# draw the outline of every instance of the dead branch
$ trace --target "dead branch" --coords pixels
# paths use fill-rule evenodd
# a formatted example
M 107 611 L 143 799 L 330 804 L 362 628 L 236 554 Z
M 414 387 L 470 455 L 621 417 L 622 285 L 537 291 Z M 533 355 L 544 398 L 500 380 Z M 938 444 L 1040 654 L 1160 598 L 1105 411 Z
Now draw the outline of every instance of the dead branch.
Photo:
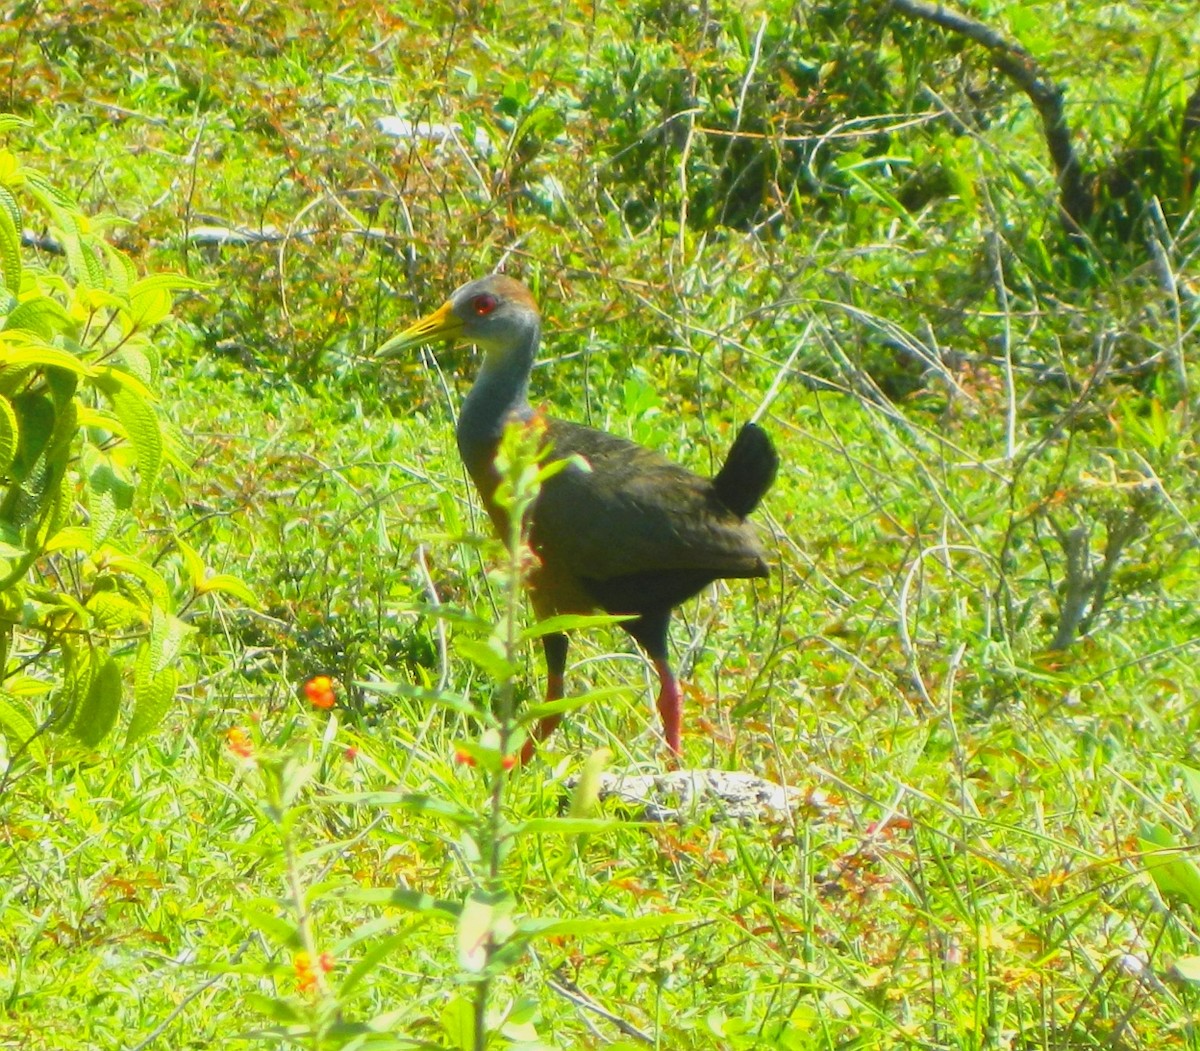
M 1039 114 L 1060 190 L 1060 205 L 1070 232 L 1078 235 L 1092 214 L 1092 202 L 1078 157 L 1072 144 L 1072 133 L 1064 112 L 1065 89 L 1050 76 L 1030 53 L 989 26 L 971 17 L 922 0 L 891 0 L 891 6 L 907 16 L 934 24 L 965 37 L 987 49 L 994 65 L 1006 75 L 1030 98 Z

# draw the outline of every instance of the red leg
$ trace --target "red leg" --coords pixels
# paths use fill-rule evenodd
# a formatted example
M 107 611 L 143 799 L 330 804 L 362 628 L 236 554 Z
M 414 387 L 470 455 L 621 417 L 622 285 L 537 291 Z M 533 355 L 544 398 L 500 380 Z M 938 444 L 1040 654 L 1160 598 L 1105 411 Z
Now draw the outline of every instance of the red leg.
M 660 680 L 660 690 L 657 701 L 657 705 L 663 725 L 664 735 L 668 746 L 675 755 L 681 754 L 682 704 L 682 693 L 666 658 L 654 658 L 653 662 Z
M 568 643 L 566 635 L 558 634 L 543 636 L 543 645 L 547 668 L 546 702 L 562 699 L 565 692 L 564 676 Z M 522 764 L 529 762 L 535 751 L 538 743 L 546 739 L 563 719 L 560 713 L 543 718 L 531 732 L 521 750 L 520 759 Z

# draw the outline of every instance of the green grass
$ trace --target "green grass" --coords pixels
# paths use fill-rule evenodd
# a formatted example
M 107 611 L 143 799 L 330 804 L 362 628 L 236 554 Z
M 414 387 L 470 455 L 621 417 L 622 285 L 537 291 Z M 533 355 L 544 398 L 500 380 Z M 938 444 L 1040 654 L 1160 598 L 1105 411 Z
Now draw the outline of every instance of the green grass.
M 364 889 L 405 887 L 461 903 L 477 873 L 463 829 L 432 814 L 344 796 L 400 788 L 484 814 L 490 784 L 454 754 L 478 730 L 457 711 L 362 686 L 382 680 L 488 702 L 498 687 L 455 648 L 466 629 L 430 614 L 435 601 L 495 619 L 501 600 L 483 570 L 497 559 L 453 446 L 453 416 L 474 372 L 472 352 L 444 350 L 384 369 L 369 354 L 386 335 L 502 259 L 537 288 L 547 319 L 547 360 L 534 372 L 534 402 L 654 446 L 703 473 L 778 380 L 766 420 L 785 466 L 757 518 L 772 556 L 770 581 L 724 585 L 680 611 L 672 646 L 686 682 L 685 765 L 751 771 L 800 788 L 806 802 L 788 819 L 745 825 L 708 821 L 519 839 L 504 863 L 520 916 L 644 920 L 645 928 L 545 937 L 495 979 L 494 1006 L 529 997 L 539 1039 L 555 1047 L 644 1046 L 568 996 L 571 989 L 670 1048 L 1124 1048 L 1197 1046 L 1195 831 L 1199 807 L 1186 768 L 1200 765 L 1196 531 L 1196 211 L 1183 194 L 1178 130 L 1200 36 L 1192 4 L 976 4 L 974 14 L 1016 37 L 1065 83 L 1083 157 L 1099 173 L 1149 141 L 1163 150 L 1134 193 L 1101 210 L 1085 250 L 1063 237 L 1036 115 L 970 48 L 861 5 L 715 7 L 711 26 L 685 6 L 320 5 L 290 13 L 221 5 L 27 8 L 0 32 L 0 106 L 31 121 L 9 144 L 95 212 L 122 217 L 111 234 L 147 270 L 180 269 L 215 286 L 177 305 L 161 408 L 183 433 L 194 466 L 167 479 L 145 527 L 185 535 L 215 571 L 239 574 L 261 599 L 254 611 L 220 599 L 187 611 L 198 631 L 177 704 L 154 739 L 129 754 L 50 741 L 47 766 L 16 765 L 0 799 L 0 1047 L 41 1048 L 254 1046 L 338 1003 L 345 1023 L 378 1019 L 379 1032 L 454 1047 L 446 1004 L 469 988 L 450 921 L 362 898 Z M 608 747 L 614 767 L 661 768 L 651 674 L 617 627 L 576 633 L 568 688 L 626 687 L 617 699 L 572 713 L 533 766 L 510 778 L 504 809 L 511 822 L 556 815 L 587 754 Z M 1068 567 L 1058 534 L 1083 528 L 1097 568 L 1113 524 L 1132 514 L 1141 526 L 1117 562 L 1103 607 L 1067 650 L 1052 652 Z M 457 122 L 492 139 L 490 159 L 387 138 L 374 122 L 389 113 Z M 309 889 L 315 943 L 338 959 L 325 999 L 297 991 L 292 879 Z M 265 244 L 198 246 L 187 233 L 212 224 L 291 235 Z M 801 154 L 782 135 L 820 134 L 874 116 L 887 128 Z M 1151 825 L 1175 837 L 1173 882 L 1139 853 Z M 332 715 L 308 709 L 299 685 L 318 672 L 340 680 Z M 297 796 L 273 810 L 261 770 L 286 755 Z M 540 697 L 543 669 L 531 644 L 514 685 L 522 702 Z M 232 726 L 253 732 L 262 767 L 238 761 L 225 742 Z M 390 1046 L 336 1029 L 285 1046 Z M 925 85 L 971 127 L 902 117 L 938 109 Z M 521 1046 L 519 1026 L 493 1046 Z

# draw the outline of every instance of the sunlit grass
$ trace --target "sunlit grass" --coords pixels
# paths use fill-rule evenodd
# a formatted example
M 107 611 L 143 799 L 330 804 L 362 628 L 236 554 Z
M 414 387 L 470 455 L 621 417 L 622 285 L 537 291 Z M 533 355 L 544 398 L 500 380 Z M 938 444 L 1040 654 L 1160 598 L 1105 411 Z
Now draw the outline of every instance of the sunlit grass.
M 496 983 L 495 1000 L 536 1000 L 538 1034 L 558 1047 L 638 1039 L 577 1001 L 588 1000 L 667 1047 L 1195 1047 L 1196 987 L 1173 968 L 1197 954 L 1194 908 L 1186 893 L 1162 896 L 1139 853 L 1145 821 L 1193 844 L 1196 807 L 1181 764 L 1197 765 L 1194 220 L 1178 219 L 1158 261 L 1111 235 L 1087 259 L 1069 256 L 1054 211 L 1054 184 L 1025 101 L 989 80 L 987 66 L 920 34 L 884 38 L 871 57 L 981 119 L 969 134 L 901 129 L 811 158 L 813 184 L 764 203 L 764 224 L 704 228 L 726 139 L 704 137 L 749 76 L 759 12 L 743 12 L 748 52 L 732 30 L 672 22 L 669 8 L 35 12 L 15 37 L 7 106 L 32 119 L 38 160 L 89 207 L 129 219 L 112 234 L 151 268 L 182 269 L 217 284 L 182 305 L 165 406 L 197 458 L 190 476 L 168 478 L 158 520 L 182 529 L 215 570 L 251 582 L 263 605 L 252 612 L 230 603 L 188 612 L 202 630 L 190 678 L 161 734 L 120 759 L 64 750 L 46 770 L 26 768 L 6 789 L 0 866 L 0 1041 L 27 1048 L 214 1046 L 259 1033 L 273 1022 L 253 993 L 305 1005 L 287 939 L 264 928 L 290 873 L 261 796 L 226 738 L 233 726 L 313 766 L 291 821 L 294 867 L 315 890 L 313 924 L 336 959 L 334 987 L 366 961 L 342 1004 L 348 1021 L 388 1016 L 390 1033 L 451 1047 L 440 1012 L 458 979 L 452 925 L 323 893 L 332 887 L 412 889 L 461 901 L 468 849 L 443 822 L 374 805 L 328 803 L 328 796 L 400 788 L 476 808 L 478 774 L 454 761 L 455 743 L 475 733 L 465 716 L 361 686 L 382 679 L 486 699 L 493 686 L 457 654 L 429 609 L 440 604 L 493 617 L 496 607 L 473 535 L 487 531 L 453 448 L 453 418 L 476 365 L 470 351 L 435 351 L 383 370 L 371 349 L 459 281 L 503 261 L 535 285 L 547 317 L 547 350 L 531 398 L 558 414 L 661 448 L 702 474 L 719 462 L 737 426 L 778 388 L 765 420 L 785 468 L 757 516 L 774 563 L 769 581 L 723 584 L 677 618 L 672 643 L 686 683 L 684 755 L 688 766 L 745 770 L 794 786 L 804 803 L 752 825 L 706 819 L 525 843 L 506 860 L 524 914 L 623 917 L 679 913 L 685 922 L 634 936 L 562 936 L 541 945 Z M 1067 80 L 1088 158 L 1113 158 L 1127 135 L 1176 117 L 1198 42 L 1190 6 L 1007 4 L 997 21 Z M 513 820 L 555 815 L 569 793 L 563 782 L 599 746 L 634 768 L 662 765 L 650 675 L 619 628 L 581 631 L 572 646 L 568 688 L 627 687 L 613 702 L 570 714 L 539 760 L 513 780 Z M 1057 530 L 1085 526 L 1099 558 L 1106 515 L 1131 508 L 1144 516 L 1086 636 L 1047 653 L 1061 616 L 1067 565 Z M 841 105 L 792 71 L 793 82 L 767 81 L 763 63 L 790 26 L 797 59 L 834 53 L 884 98 L 848 39 L 779 4 L 744 99 L 803 114 L 803 91 L 815 92 L 814 115 Z M 616 81 L 637 20 L 647 54 L 671 55 L 706 84 L 736 65 L 728 90 L 692 123 L 660 128 L 675 67 Z M 377 128 L 378 115 L 459 122 L 465 142 L 481 129 L 494 152 L 395 141 Z M 1146 40 L 1160 36 L 1170 88 L 1144 109 Z M 336 724 L 303 702 L 299 684 L 314 673 L 334 676 Z M 198 226 L 264 232 L 270 240 L 220 248 L 188 240 Z M 526 653 L 517 696 L 538 698 L 543 673 L 536 647 Z M 1179 281 L 1179 301 L 1163 295 L 1162 258 Z M 642 182 L 630 161 L 644 148 L 654 167 Z

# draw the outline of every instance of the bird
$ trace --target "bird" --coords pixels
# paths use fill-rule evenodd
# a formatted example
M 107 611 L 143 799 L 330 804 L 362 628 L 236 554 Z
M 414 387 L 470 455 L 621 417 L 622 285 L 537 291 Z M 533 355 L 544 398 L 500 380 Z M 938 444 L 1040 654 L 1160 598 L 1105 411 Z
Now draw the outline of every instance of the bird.
M 532 508 L 529 541 L 538 561 L 527 581 L 532 608 L 539 619 L 600 611 L 629 618 L 620 623 L 648 656 L 659 678 L 658 708 L 666 744 L 676 758 L 682 751 L 682 692 L 668 660 L 668 629 L 672 610 L 717 579 L 768 577 L 765 553 L 753 525 L 746 520 L 774 481 L 780 460 L 766 431 L 753 421 L 742 425 L 719 472 L 708 480 L 639 444 L 595 428 L 545 415 L 529 403 L 529 380 L 541 340 L 541 315 L 530 289 L 513 277 L 493 273 L 459 286 L 442 306 L 377 347 L 376 359 L 395 358 L 418 346 L 437 341 L 476 345 L 483 353 L 482 364 L 461 408 L 456 427 L 457 449 L 500 538 L 508 535 L 507 515 L 493 499 L 500 480 L 494 459 L 507 422 L 541 418 L 552 458 L 573 458 L 566 468 L 545 481 Z M 564 697 L 568 639 L 564 632 L 551 632 L 542 637 L 546 671 L 546 701 Z M 525 764 L 563 717 L 551 714 L 530 731 L 519 758 Z

